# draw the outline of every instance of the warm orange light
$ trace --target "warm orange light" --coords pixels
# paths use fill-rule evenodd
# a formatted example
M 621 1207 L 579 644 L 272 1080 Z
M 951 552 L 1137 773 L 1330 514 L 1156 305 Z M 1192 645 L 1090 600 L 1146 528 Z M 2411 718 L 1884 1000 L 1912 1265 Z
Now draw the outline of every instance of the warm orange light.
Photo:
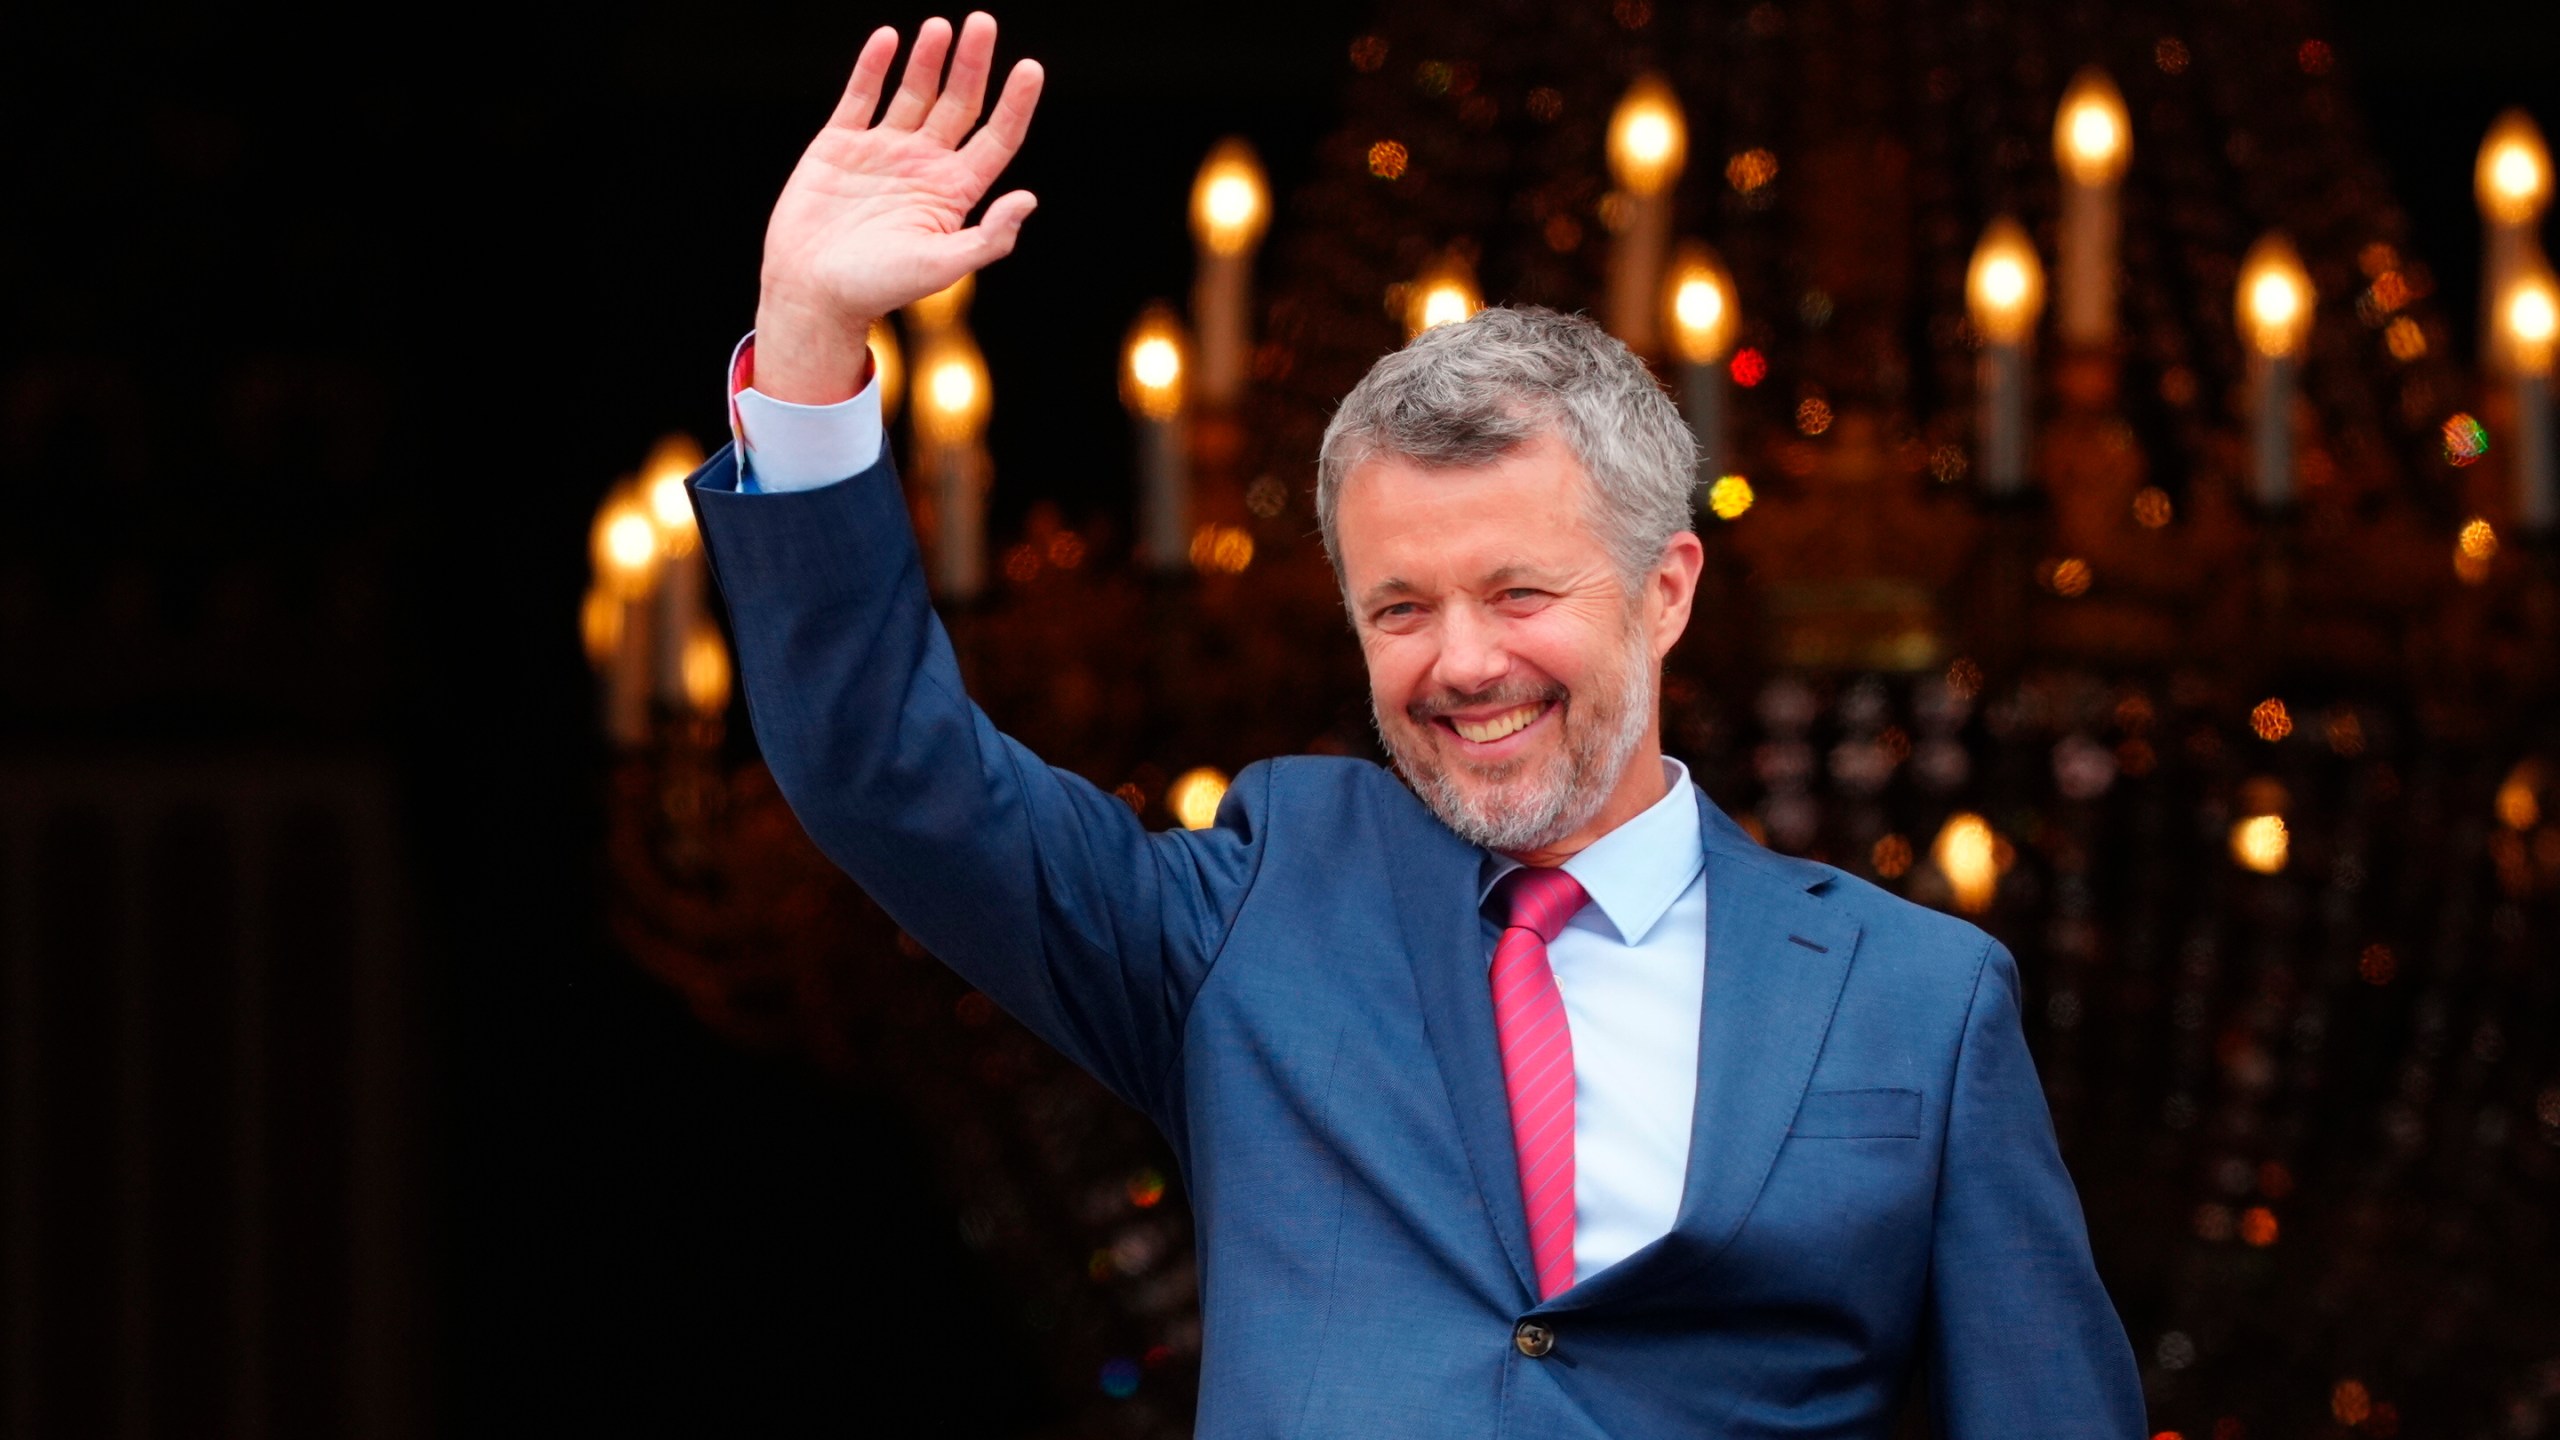
M 2530 831 L 2540 823 L 2542 811 L 2538 792 L 2546 773 L 2539 760 L 2528 758 L 2515 766 L 2501 784 L 2495 798 L 2495 811 L 2501 823 L 2516 831 Z
M 1701 366 L 1719 364 L 1731 348 L 1738 329 L 1738 313 L 1732 276 L 1713 250 L 1700 242 L 1684 242 L 1676 253 L 1666 284 L 1669 329 L 1679 358 L 1686 364 Z
M 1252 147 L 1241 138 L 1229 137 L 1215 145 L 1197 173 L 1191 197 L 1191 229 L 1198 243 L 1213 254 L 1231 256 L 1248 252 L 1259 242 L 1267 227 L 1270 209 L 1267 179 Z
M 1986 341 L 1998 344 L 2019 344 L 2031 336 L 2044 304 L 2044 277 L 2040 261 L 2026 232 L 2012 217 L 2000 216 L 1987 226 L 1971 259 L 1965 283 L 1970 320 Z
M 2089 186 L 2111 184 L 2120 178 L 2129 162 L 2131 150 L 2129 116 L 2120 93 L 2103 69 L 2091 65 L 2079 71 L 2064 94 L 2057 113 L 2054 138 L 2056 161 L 2070 180 Z
M 867 343 L 872 356 L 876 377 L 875 383 L 880 387 L 881 410 L 884 421 L 894 421 L 903 397 L 906 374 L 903 353 L 894 327 L 885 317 L 872 321 L 867 334 Z
M 727 710 L 733 681 L 731 661 L 723 639 L 715 627 L 705 625 L 688 636 L 681 658 L 682 682 L 687 701 L 696 714 L 707 719 L 720 717 Z
M 612 492 L 598 511 L 591 530 L 591 556 L 598 585 L 620 599 L 635 598 L 648 592 L 654 582 L 660 550 L 659 532 L 645 498 L 632 483 L 627 481 Z
M 692 553 L 698 541 L 695 515 L 685 491 L 685 482 L 704 462 L 703 452 L 691 437 L 677 432 L 660 439 L 642 465 L 640 485 L 661 552 L 674 557 Z
M 1998 843 L 1990 824 L 1976 813 L 1959 811 L 1947 820 L 1933 843 L 1931 856 L 1950 884 L 1956 909 L 1969 915 L 1988 912 L 1996 893 L 1999 874 Z
M 1228 777 L 1212 767 L 1200 767 L 1188 771 L 1176 778 L 1166 792 L 1166 804 L 1180 825 L 1191 830 L 1207 829 L 1214 824 L 1218 808 L 1228 788 Z
M 2551 277 L 2537 268 L 2512 282 L 2500 311 L 2516 371 L 2531 378 L 2548 375 L 2553 368 L 2555 334 L 2560 334 L 2560 292 L 2556 292 Z
M 965 275 L 944 289 L 911 302 L 904 311 L 921 335 L 957 326 L 965 317 L 974 294 L 974 273 Z
M 2240 268 L 2235 306 L 2242 338 L 2254 353 L 2269 358 L 2297 355 L 2309 337 L 2316 296 L 2309 274 L 2288 239 L 2280 232 L 2270 231 L 2250 248 Z
M 2264 814 L 2245 817 L 2234 824 L 2230 832 L 2230 848 L 2234 859 L 2245 868 L 2257 873 L 2271 875 L 2281 872 L 2286 866 L 2289 854 L 2289 836 L 2284 821 L 2276 815 Z
M 921 347 L 918 360 L 918 392 L 914 421 L 919 437 L 930 444 L 969 444 L 982 436 L 991 407 L 991 385 L 982 355 L 965 331 L 955 328 L 933 334 Z
M 1467 319 L 1483 306 L 1471 267 L 1454 254 L 1444 257 L 1409 287 L 1405 320 L 1409 338 L 1429 329 Z
M 620 598 L 600 584 L 589 588 L 581 602 L 580 625 L 583 648 L 591 666 L 601 670 L 609 664 L 621 643 L 625 606 Z
M 1250 532 L 1239 526 L 1213 524 L 1201 525 L 1194 533 L 1189 546 L 1189 557 L 1194 567 L 1205 573 L 1240 574 L 1251 565 L 1255 548 Z
M 1188 346 L 1179 319 L 1169 306 L 1156 302 L 1145 308 L 1125 339 L 1120 387 L 1123 403 L 1135 414 L 1150 420 L 1170 420 L 1183 409 L 1188 368 Z
M 2501 225 L 2528 225 L 2540 216 L 2550 197 L 2552 167 L 2550 155 L 2540 130 L 2526 111 L 2513 107 L 2499 115 L 2485 135 L 2475 163 L 2475 195 L 2482 218 Z
M 2454 567 L 2458 579 L 2468 584 L 2480 584 L 2488 578 L 2499 547 L 2499 540 L 2494 528 L 2485 518 L 2475 516 L 2464 523 L 2458 531 L 2454 557 Z
M 1607 135 L 1607 159 L 1617 186 L 1640 197 L 1664 193 L 1679 177 L 1685 164 L 1687 140 L 1684 115 L 1676 94 L 1660 75 L 1648 72 L 1632 83 L 1611 115 Z

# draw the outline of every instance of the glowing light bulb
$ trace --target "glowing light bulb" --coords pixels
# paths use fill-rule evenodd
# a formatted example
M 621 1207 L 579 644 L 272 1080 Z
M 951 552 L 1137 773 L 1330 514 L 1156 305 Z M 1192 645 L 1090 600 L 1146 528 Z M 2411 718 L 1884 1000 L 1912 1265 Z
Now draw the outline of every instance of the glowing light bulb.
M 2308 339 L 2316 296 L 2308 273 L 2288 240 L 2279 232 L 2270 232 L 2255 243 L 2245 257 L 2239 273 L 2237 302 L 2243 339 L 2256 354 L 2271 358 L 2296 354 Z
M 1670 329 L 1675 349 L 1683 363 L 1703 366 L 1719 363 L 1729 351 L 1739 327 L 1732 277 L 1713 250 L 1691 241 L 1680 246 L 1668 275 Z
M 1218 808 L 1228 788 L 1228 779 L 1222 772 L 1210 767 L 1198 767 L 1184 773 L 1175 779 L 1165 794 L 1168 808 L 1183 828 L 1195 830 L 1205 829 L 1214 824 Z
M 2524 276 L 2511 286 L 2502 316 L 2512 347 L 2512 356 L 2518 371 L 2529 376 L 2547 375 L 2553 367 L 2556 335 L 2560 335 L 2560 299 L 2549 276 L 2535 273 Z
M 2129 116 L 2120 93 L 2105 72 L 2093 66 L 2082 69 L 2067 88 L 2057 112 L 2055 142 L 2056 161 L 2071 179 L 2083 185 L 2104 185 L 2121 178 L 2131 154 Z
M 1957 812 L 1946 821 L 1932 847 L 1933 859 L 1950 884 L 1957 909 L 1970 915 L 1988 912 L 1996 894 L 2000 866 L 1997 837 L 1985 818 L 1971 812 Z
M 1416 280 L 1407 292 L 1405 320 L 1409 337 L 1442 325 L 1464 321 L 1482 307 L 1482 300 L 1471 269 L 1460 256 L 1446 255 Z
M 1196 241 L 1213 253 L 1224 256 L 1240 255 L 1257 245 L 1268 225 L 1270 208 L 1268 184 L 1256 153 L 1246 141 L 1231 136 L 1215 145 L 1196 175 L 1191 200 L 1191 225 Z
M 1687 140 L 1684 117 L 1676 94 L 1660 75 L 1649 73 L 1633 82 L 1610 117 L 1606 146 L 1609 165 L 1618 186 L 1635 194 L 1646 197 L 1661 193 L 1677 180 L 1685 164 Z
M 2483 217 L 2499 225 L 2526 225 L 2538 218 L 2550 199 L 2552 160 L 2539 128 L 2523 109 L 2508 109 L 2495 120 L 2484 137 L 2475 166 L 2475 198 Z
M 2284 821 L 2271 813 L 2245 817 L 2234 824 L 2230 833 L 2230 848 L 2234 859 L 2245 868 L 2260 874 L 2274 875 L 2285 869 L 2289 856 L 2289 835 Z
M 705 626 L 688 636 L 681 658 L 682 684 L 688 703 L 698 716 L 716 718 L 725 712 L 729 702 L 733 680 L 732 666 L 726 646 L 716 628 Z
M 1968 311 L 1976 329 L 1991 343 L 2018 344 L 2032 334 L 2043 305 L 2044 278 L 2041 263 L 2024 229 L 2011 217 L 2001 216 L 1987 226 L 1969 265 L 1967 280 Z
M 1188 368 L 1187 343 L 1178 318 L 1169 307 L 1159 302 L 1145 309 L 1125 339 L 1121 389 L 1124 404 L 1142 418 L 1165 421 L 1180 413 L 1185 399 L 1185 381 Z
M 920 439 L 933 444 L 973 444 L 982 434 L 991 406 L 991 387 L 983 358 L 965 330 L 956 327 L 933 333 L 925 343 L 918 358 L 919 383 L 914 421 Z

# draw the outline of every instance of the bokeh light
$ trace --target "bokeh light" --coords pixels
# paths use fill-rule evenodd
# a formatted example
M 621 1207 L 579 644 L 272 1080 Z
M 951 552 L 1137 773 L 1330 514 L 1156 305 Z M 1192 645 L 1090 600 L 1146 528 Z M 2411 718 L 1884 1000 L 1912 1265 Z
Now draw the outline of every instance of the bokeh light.
M 1166 792 L 1166 805 L 1178 823 L 1187 829 L 1199 830 L 1211 828 L 1228 787 L 1228 777 L 1218 769 L 1203 766 L 1191 769 L 1178 776 Z

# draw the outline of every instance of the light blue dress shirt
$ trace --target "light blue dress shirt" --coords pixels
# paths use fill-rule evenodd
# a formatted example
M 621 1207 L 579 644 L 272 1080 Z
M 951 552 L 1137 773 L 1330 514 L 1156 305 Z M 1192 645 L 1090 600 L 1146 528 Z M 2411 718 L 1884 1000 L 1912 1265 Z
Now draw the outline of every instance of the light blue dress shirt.
M 1567 861 L 1563 868 L 1581 882 L 1592 899 L 1549 947 L 1549 959 L 1565 1006 L 1574 1054 L 1576 1094 L 1576 1282 L 1587 1279 L 1671 1230 L 1682 1198 L 1695 1098 L 1705 959 L 1705 883 L 1697 795 L 1684 764 L 1664 756 L 1665 796 Z M 811 489 L 867 470 L 879 457 L 885 433 L 876 380 L 851 399 L 829 406 L 793 405 L 745 388 L 734 399 L 748 488 L 769 493 Z M 1519 862 L 1489 851 L 1484 858 L 1479 901 Z
M 1663 757 L 1667 794 L 1563 863 L 1592 899 L 1549 945 L 1549 960 L 1565 1007 L 1574 1055 L 1576 1199 L 1575 1277 L 1578 1284 L 1671 1230 L 1680 1207 L 1690 1146 L 1705 969 L 1706 893 L 1697 795 L 1683 763 Z M 1483 863 L 1480 901 L 1520 862 L 1488 851 Z

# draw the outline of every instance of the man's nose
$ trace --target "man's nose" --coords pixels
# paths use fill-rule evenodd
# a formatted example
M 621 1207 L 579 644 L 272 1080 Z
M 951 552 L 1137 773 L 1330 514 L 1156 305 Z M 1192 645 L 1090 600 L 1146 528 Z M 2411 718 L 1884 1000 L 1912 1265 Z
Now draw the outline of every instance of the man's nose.
M 1444 614 L 1440 648 L 1432 675 L 1442 688 L 1462 694 L 1476 694 L 1507 676 L 1511 662 L 1497 621 L 1471 606 L 1451 606 Z

